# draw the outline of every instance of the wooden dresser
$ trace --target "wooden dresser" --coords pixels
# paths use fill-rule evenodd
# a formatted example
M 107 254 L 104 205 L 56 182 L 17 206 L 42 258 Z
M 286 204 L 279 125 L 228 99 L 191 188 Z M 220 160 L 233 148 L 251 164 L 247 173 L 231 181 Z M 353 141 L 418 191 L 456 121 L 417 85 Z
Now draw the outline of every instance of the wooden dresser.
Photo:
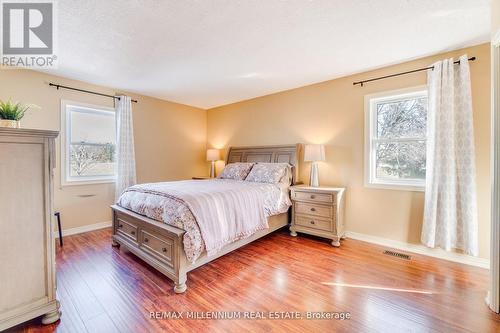
M 58 303 L 56 299 L 55 270 L 55 248 L 52 223 L 53 215 L 52 203 L 53 171 L 55 160 L 54 141 L 59 132 L 39 130 L 0 128 L 0 230 L 0 301 L 0 331 L 36 317 L 43 315 L 42 322 L 48 324 L 57 321 L 60 315 Z
M 321 187 L 300 186 L 291 186 L 292 210 L 292 221 L 290 229 L 290 234 L 297 237 L 297 232 L 305 233 L 313 235 L 327 238 L 332 240 L 332 245 L 337 247 L 340 246 L 340 240 L 344 235 L 344 198 L 345 188 Z

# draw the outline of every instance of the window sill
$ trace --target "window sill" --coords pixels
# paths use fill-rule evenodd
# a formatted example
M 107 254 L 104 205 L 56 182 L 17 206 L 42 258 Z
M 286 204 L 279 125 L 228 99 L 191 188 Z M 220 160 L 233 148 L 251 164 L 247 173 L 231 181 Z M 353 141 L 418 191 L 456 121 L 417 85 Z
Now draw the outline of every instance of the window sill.
M 89 185 L 110 184 L 114 184 L 116 181 L 116 179 L 95 179 L 97 180 L 92 180 L 72 181 L 65 181 L 61 182 L 61 188 L 66 187 L 76 186 Z
M 405 184 L 401 184 L 379 183 L 365 183 L 365 187 L 375 189 L 395 190 L 404 191 L 421 192 L 425 192 L 425 186 L 421 185 Z

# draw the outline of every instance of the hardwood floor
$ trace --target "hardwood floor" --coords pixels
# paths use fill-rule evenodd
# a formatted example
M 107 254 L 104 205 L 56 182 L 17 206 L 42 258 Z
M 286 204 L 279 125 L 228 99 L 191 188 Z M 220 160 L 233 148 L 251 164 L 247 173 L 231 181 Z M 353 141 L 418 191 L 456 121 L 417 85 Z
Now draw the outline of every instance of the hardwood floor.
M 344 240 L 340 248 L 331 247 L 328 241 L 301 235 L 293 239 L 284 230 L 267 236 L 200 268 L 188 274 L 188 291 L 184 294 L 173 294 L 173 283 L 133 255 L 111 247 L 110 230 L 106 229 L 65 238 L 64 248 L 57 251 L 57 270 L 58 294 L 61 302 L 62 318 L 57 324 L 42 326 L 38 319 L 19 326 L 10 331 L 35 332 L 149 332 L 164 331 L 187 332 L 267 331 L 309 332 L 500 332 L 500 317 L 489 311 L 484 302 L 488 283 L 487 270 L 412 254 L 411 261 L 384 255 L 382 247 L 354 240 Z M 269 311 L 323 311 L 350 312 L 351 319 L 346 320 L 318 319 L 228 319 L 224 320 L 192 319 L 150 319 L 150 311 L 263 311 L 267 316 Z

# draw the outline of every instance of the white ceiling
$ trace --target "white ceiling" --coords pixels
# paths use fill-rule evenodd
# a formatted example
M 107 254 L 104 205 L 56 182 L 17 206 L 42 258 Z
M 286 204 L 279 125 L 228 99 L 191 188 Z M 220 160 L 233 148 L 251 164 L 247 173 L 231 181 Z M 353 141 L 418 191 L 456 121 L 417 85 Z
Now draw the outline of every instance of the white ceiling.
M 489 0 L 229 0 L 165 0 L 161 1 L 75 0 L 58 0 L 59 69 L 48 71 L 54 74 L 204 108 L 209 108 L 297 87 L 465 46 L 473 45 L 489 40 L 490 20 Z

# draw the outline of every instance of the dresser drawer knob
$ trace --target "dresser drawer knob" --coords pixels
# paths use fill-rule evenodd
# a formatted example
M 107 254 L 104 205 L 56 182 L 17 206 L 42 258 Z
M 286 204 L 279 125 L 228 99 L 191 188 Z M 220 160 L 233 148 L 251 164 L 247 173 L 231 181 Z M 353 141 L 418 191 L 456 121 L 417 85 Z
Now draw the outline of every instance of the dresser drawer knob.
M 145 243 L 149 242 L 149 240 L 150 239 L 146 238 L 144 240 Z
M 131 235 L 135 235 L 135 231 L 131 231 Z
M 314 226 L 315 222 L 316 221 L 311 220 L 310 223 L 311 224 L 313 224 Z
M 123 224 L 119 224 L 118 228 L 123 228 Z
M 315 199 L 317 197 L 314 195 L 310 195 L 311 200 L 312 199 Z
M 167 252 L 167 248 L 163 247 L 162 250 L 162 252 L 166 253 Z
M 314 208 L 310 208 L 310 210 L 314 212 L 315 211 L 317 210 Z

